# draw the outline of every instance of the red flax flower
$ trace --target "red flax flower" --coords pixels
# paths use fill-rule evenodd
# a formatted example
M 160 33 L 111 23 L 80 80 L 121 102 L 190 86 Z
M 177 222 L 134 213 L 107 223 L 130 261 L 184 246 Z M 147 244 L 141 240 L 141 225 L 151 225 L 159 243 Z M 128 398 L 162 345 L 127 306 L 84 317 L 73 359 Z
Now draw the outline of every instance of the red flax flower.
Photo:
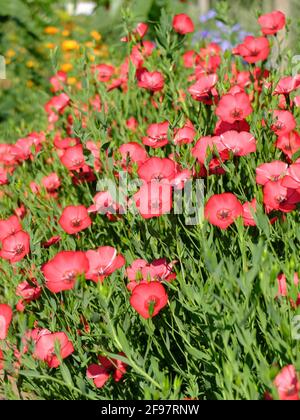
M 5 238 L 2 242 L 2 248 L 0 252 L 0 257 L 10 261 L 10 263 L 15 263 L 21 260 L 29 253 L 30 249 L 30 238 L 29 234 L 23 231 L 20 231 L 16 233 Z
M 278 210 L 286 213 L 292 211 L 296 208 L 296 204 L 300 202 L 300 194 L 295 190 L 288 188 L 284 187 L 281 180 L 276 181 L 269 181 L 264 185 L 263 192 L 263 201 L 265 206 L 268 213 L 274 210 Z
M 220 136 L 222 142 L 227 149 L 231 151 L 236 156 L 245 156 L 256 151 L 256 141 L 252 134 L 246 132 L 228 131 Z
M 119 147 L 119 152 L 121 153 L 122 159 L 122 165 L 124 169 L 128 166 L 129 163 L 135 163 L 139 166 L 145 162 L 148 158 L 147 152 L 146 151 L 143 146 L 135 142 L 131 142 L 123 144 Z
M 294 365 L 288 365 L 283 368 L 276 377 L 274 381 L 274 384 L 277 389 L 278 394 L 280 400 L 300 400 L 300 384 Z
M 217 82 L 218 78 L 217 74 L 212 74 L 208 75 L 202 74 L 195 83 L 188 88 L 188 91 L 195 100 L 202 102 L 208 105 L 212 105 L 214 96 L 215 98 L 218 95 L 216 89 L 214 88 Z
M 120 360 L 116 359 L 110 359 L 103 356 L 99 356 L 98 359 L 101 364 L 93 364 L 88 367 L 87 372 L 87 378 L 92 379 L 94 383 L 97 388 L 102 388 L 111 376 L 111 372 L 113 374 L 113 378 L 115 382 L 119 382 L 123 377 L 126 372 L 127 368 L 127 364 L 126 364 Z M 126 355 L 122 352 L 118 354 L 121 356 L 125 356 Z
M 144 283 L 137 285 L 134 289 L 131 296 L 130 301 L 131 306 L 145 319 L 151 318 L 157 315 L 167 304 L 168 300 L 168 296 L 165 289 L 161 283 L 156 281 L 152 282 Z
M 147 136 L 143 138 L 143 144 L 149 146 L 153 148 L 159 148 L 164 146 L 169 143 L 168 142 L 168 135 L 169 123 L 167 122 L 163 122 L 159 123 L 150 124 L 147 130 Z
M 296 164 L 293 164 L 288 168 L 286 176 L 282 179 L 282 185 L 288 188 L 295 189 L 299 191 L 300 191 L 300 164 L 298 163 L 294 163 Z
M 274 114 L 274 122 L 271 127 L 272 131 L 274 131 L 276 135 L 281 136 L 287 134 L 291 132 L 295 129 L 296 125 L 296 122 L 294 117 L 292 113 L 288 111 L 275 110 L 273 116 Z
M 161 72 L 156 71 L 152 72 L 148 72 L 147 70 L 143 70 L 143 71 L 138 72 L 137 76 L 138 80 L 138 86 L 152 92 L 157 92 L 162 90 L 164 86 L 164 77 Z
M 41 296 L 42 290 L 35 279 L 33 278 L 34 279 L 26 280 L 24 281 L 19 284 L 16 289 L 16 295 L 22 297 L 26 303 L 31 301 L 36 300 Z
M 257 167 L 256 170 L 256 183 L 261 185 L 265 185 L 268 181 L 276 181 L 283 178 L 286 174 L 288 168 L 287 164 L 281 161 L 275 161 L 268 163 L 264 163 Z
M 227 229 L 237 218 L 243 214 L 243 208 L 241 204 L 234 194 L 230 193 L 223 193 L 214 195 L 209 199 L 205 207 L 205 217 L 210 223 L 223 229 Z
M 81 144 L 75 146 L 67 148 L 64 152 L 60 159 L 62 163 L 67 169 L 72 170 L 78 170 L 84 167 L 85 163 L 85 160 L 83 152 L 83 148 Z
M 252 36 L 247 36 L 242 44 L 238 45 L 234 50 L 234 53 L 241 56 L 247 62 L 251 64 L 260 61 L 264 61 L 268 58 L 270 51 L 270 45 L 268 39 L 264 37 L 260 37 L 256 38 Z
M 287 134 L 279 136 L 276 142 L 276 147 L 282 151 L 290 160 L 294 154 L 300 149 L 300 136 L 298 132 L 294 131 L 292 131 Z
M 160 216 L 164 214 L 169 214 L 172 208 L 172 186 L 168 180 L 164 180 L 158 181 L 147 182 L 143 184 L 138 192 L 134 195 L 134 199 L 136 206 L 140 213 L 143 218 L 147 219 Z
M 275 89 L 273 93 L 273 95 L 278 95 L 282 94 L 284 95 L 288 95 L 295 90 L 299 88 L 300 84 L 300 75 L 295 75 L 294 77 L 290 76 L 281 78 Z
M 12 310 L 10 306 L 6 304 L 0 304 L 0 340 L 5 340 L 7 336 L 9 328 L 12 318 L 13 314 Z
M 22 227 L 17 216 L 14 215 L 5 220 L 0 220 L 0 241 L 2 241 L 9 236 L 14 234 L 22 230 Z
M 214 164 L 221 165 L 221 162 L 226 160 L 230 157 L 227 149 L 221 141 L 221 137 L 217 136 L 207 136 L 199 139 L 196 144 L 192 150 L 192 155 L 198 159 L 201 164 L 205 164 L 206 160 L 211 156 L 214 158 L 210 161 L 209 168 L 212 169 Z
M 57 174 L 55 173 L 51 173 L 50 175 L 46 176 L 42 179 L 42 183 L 43 185 L 49 193 L 53 193 L 60 187 L 61 183 L 59 178 Z
M 194 25 L 192 20 L 188 15 L 184 14 L 176 14 L 173 19 L 173 23 L 172 23 L 174 31 L 182 35 L 183 35 L 194 32 Z
M 104 246 L 94 250 L 90 250 L 85 253 L 89 263 L 89 269 L 86 274 L 86 278 L 95 282 L 103 282 L 104 278 L 112 274 L 116 270 L 121 268 L 125 263 L 125 258 L 121 255 L 117 253 L 116 249 L 110 246 Z
M 148 283 L 148 281 L 157 281 L 161 282 L 163 281 L 170 282 L 176 278 L 176 274 L 173 270 L 173 266 L 176 264 L 176 260 L 169 263 L 164 257 L 160 259 L 156 260 L 149 264 L 146 260 L 140 259 L 134 260 L 131 266 L 126 269 L 126 273 L 129 280 L 129 282 L 127 285 L 128 290 L 132 291 L 138 284 L 143 283 Z
M 51 333 L 42 335 L 37 341 L 35 347 L 34 356 L 38 359 L 43 361 L 47 363 L 50 368 L 56 368 L 60 365 L 60 361 L 56 353 L 56 347 L 58 344 L 59 350 L 59 354 L 61 359 L 65 359 L 74 352 L 74 348 L 72 343 L 64 332 L 59 332 L 55 333 Z
M 82 204 L 78 206 L 69 206 L 64 209 L 62 214 L 59 220 L 59 223 L 63 230 L 69 234 L 74 234 L 79 232 L 89 227 L 92 223 L 92 222 L 89 216 L 88 211 Z
M 189 120 L 182 128 L 175 129 L 174 132 L 174 136 L 173 141 L 175 145 L 179 145 L 192 143 L 194 139 L 196 133 L 195 129 L 193 125 Z
M 279 30 L 283 29 L 286 23 L 286 19 L 284 13 L 280 11 L 273 11 L 273 12 L 263 15 L 259 16 L 258 23 L 260 24 L 262 31 L 264 35 L 272 35 L 276 34 Z
M 146 182 L 155 181 L 167 180 L 171 181 L 174 177 L 176 173 L 176 166 L 174 161 L 168 158 L 164 158 L 152 157 L 147 160 L 138 170 L 138 174 L 141 179 Z
M 221 120 L 229 123 L 233 123 L 236 121 L 241 121 L 243 120 L 252 113 L 252 108 L 250 100 L 248 95 L 244 92 L 233 94 L 227 94 L 222 97 L 218 105 L 216 110 L 216 114 Z
M 42 271 L 46 281 L 46 286 L 51 292 L 56 293 L 66 290 L 73 289 L 77 278 L 87 272 L 89 268 L 89 263 L 84 252 L 76 251 L 60 251 L 55 257 L 42 266 Z

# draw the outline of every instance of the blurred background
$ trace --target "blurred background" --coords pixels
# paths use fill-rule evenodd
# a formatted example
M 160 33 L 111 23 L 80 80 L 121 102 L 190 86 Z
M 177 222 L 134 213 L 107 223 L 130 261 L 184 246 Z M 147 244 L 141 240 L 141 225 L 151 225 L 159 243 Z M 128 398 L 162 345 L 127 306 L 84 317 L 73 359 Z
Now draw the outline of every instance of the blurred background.
M 84 46 L 91 62 L 109 62 L 112 51 L 120 51 L 120 37 L 126 33 L 125 28 L 129 21 L 132 25 L 140 21 L 158 22 L 163 8 L 171 16 L 177 13 L 187 12 L 195 22 L 196 30 L 193 40 L 195 44 L 212 41 L 219 43 L 224 50 L 229 49 L 241 42 L 248 33 L 258 35 L 257 15 L 279 9 L 286 13 L 287 17 L 292 19 L 287 32 L 283 31 L 280 36 L 285 48 L 290 48 L 293 54 L 300 54 L 300 15 L 299 0 L 226 0 L 222 1 L 210 0 L 101 0 L 87 1 L 55 0 L 0 0 L 0 66 L 5 63 L 6 74 L 0 71 L 0 126 L 0 142 L 10 135 L 18 136 L 26 130 L 40 130 L 45 125 L 43 107 L 49 92 L 49 78 L 54 72 L 53 63 L 56 70 L 65 71 L 68 75 L 68 84 L 76 84 L 76 75 L 72 62 L 74 51 L 78 53 Z M 40 115 L 38 122 L 34 116 Z M 34 121 L 34 127 L 29 124 Z

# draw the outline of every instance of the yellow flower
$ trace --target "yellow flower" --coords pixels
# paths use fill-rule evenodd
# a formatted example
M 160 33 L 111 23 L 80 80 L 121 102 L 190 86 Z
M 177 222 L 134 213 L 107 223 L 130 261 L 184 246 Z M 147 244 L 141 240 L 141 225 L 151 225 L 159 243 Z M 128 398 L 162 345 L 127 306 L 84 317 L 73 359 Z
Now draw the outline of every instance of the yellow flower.
M 35 62 L 31 60 L 29 60 L 26 62 L 26 66 L 29 68 L 31 68 L 35 67 Z
M 62 47 L 63 51 L 68 51 L 75 50 L 79 49 L 79 44 L 74 40 L 66 40 L 62 42 Z
M 50 35 L 54 35 L 58 33 L 59 31 L 60 30 L 56 27 L 52 26 L 49 26 L 45 28 L 44 31 L 46 34 Z
M 32 88 L 34 85 L 33 81 L 32 80 L 28 80 L 26 84 L 28 88 Z
M 90 34 L 92 37 L 93 38 L 97 41 L 100 41 L 102 38 L 101 34 L 98 32 L 94 30 L 90 32 Z
M 67 37 L 70 35 L 70 31 L 66 29 L 62 31 L 62 36 Z
M 70 63 L 63 63 L 60 68 L 61 70 L 62 71 L 67 73 L 68 72 L 72 70 L 73 69 L 73 65 Z
M 74 85 L 77 81 L 78 80 L 74 77 L 68 77 L 67 79 L 67 83 L 70 85 Z
M 13 57 L 17 54 L 16 53 L 14 50 L 10 49 L 8 51 L 7 49 L 6 56 L 7 57 L 11 58 Z
M 96 61 L 95 60 L 95 56 L 91 54 L 89 55 L 88 56 L 89 60 L 92 62 Z

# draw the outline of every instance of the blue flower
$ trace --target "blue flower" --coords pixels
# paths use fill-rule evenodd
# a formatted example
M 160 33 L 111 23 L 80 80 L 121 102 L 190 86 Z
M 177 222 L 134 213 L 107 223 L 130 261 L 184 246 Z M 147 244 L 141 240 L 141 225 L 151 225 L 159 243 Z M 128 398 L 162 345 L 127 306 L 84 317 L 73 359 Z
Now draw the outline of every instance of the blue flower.
M 200 17 L 200 22 L 204 23 L 210 20 L 215 18 L 217 14 L 215 10 L 214 9 L 210 9 L 207 13 L 201 16 Z

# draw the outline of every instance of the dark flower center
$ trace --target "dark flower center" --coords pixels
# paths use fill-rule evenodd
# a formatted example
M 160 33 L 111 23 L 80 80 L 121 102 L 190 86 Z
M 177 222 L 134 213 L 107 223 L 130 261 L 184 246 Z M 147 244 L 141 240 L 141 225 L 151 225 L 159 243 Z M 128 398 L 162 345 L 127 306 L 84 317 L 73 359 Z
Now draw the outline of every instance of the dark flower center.
M 69 283 L 73 282 L 76 276 L 76 272 L 73 270 L 65 272 L 63 276 L 63 280 L 65 283 Z
M 241 118 L 243 115 L 243 110 L 239 108 L 234 108 L 231 113 L 231 116 L 236 119 L 239 118 Z
M 222 209 L 218 211 L 217 214 L 218 219 L 223 220 L 225 220 L 229 218 L 231 214 L 231 210 L 227 209 Z
M 75 218 L 71 220 L 71 223 L 73 227 L 78 227 L 80 226 L 82 221 L 80 220 L 82 219 L 76 218 Z
M 21 255 L 24 251 L 25 248 L 23 244 L 18 244 L 14 249 L 14 254 L 17 255 Z

